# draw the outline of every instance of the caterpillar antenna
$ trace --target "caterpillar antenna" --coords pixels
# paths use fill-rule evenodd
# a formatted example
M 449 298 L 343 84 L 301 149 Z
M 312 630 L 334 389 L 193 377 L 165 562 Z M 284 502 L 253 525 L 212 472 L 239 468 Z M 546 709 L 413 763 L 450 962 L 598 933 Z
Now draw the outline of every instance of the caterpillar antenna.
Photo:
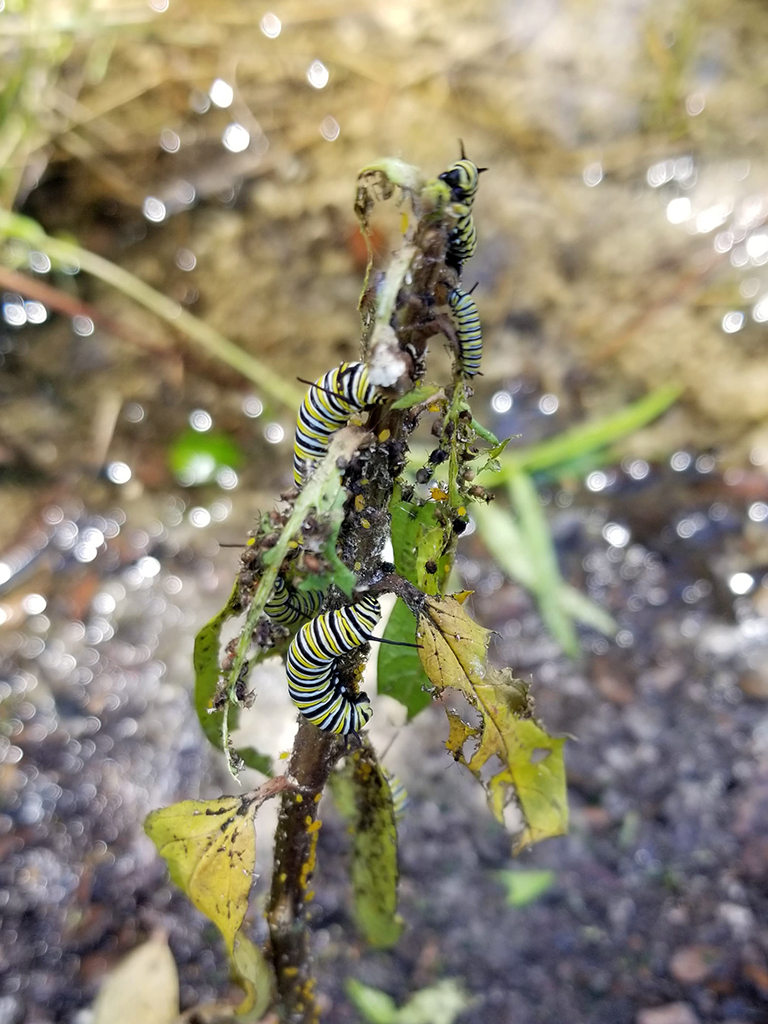
M 326 388 L 319 384 L 300 377 L 295 378 L 300 382 L 306 384 L 311 388 L 315 388 L 333 397 L 338 398 L 340 397 L 338 393 Z
M 376 642 L 396 646 L 402 646 L 421 649 L 422 645 L 405 642 L 401 642 L 374 636 L 371 634 L 361 632 L 361 635 L 365 637 L 369 642 Z

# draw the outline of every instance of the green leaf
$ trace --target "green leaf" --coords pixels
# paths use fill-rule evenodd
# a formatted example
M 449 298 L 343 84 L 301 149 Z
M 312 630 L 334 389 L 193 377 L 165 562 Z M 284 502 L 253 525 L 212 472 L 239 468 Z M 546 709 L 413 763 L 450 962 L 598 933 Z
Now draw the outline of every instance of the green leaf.
M 135 1024 L 139 1021 L 143 1024 L 173 1024 L 179 1016 L 179 983 L 177 969 L 165 937 L 158 933 L 127 955 L 109 975 L 100 990 L 93 1007 L 93 1024 Z
M 539 501 L 535 486 L 530 478 L 525 473 L 514 473 L 509 481 L 509 492 L 519 517 L 520 528 L 534 568 L 533 588 L 543 617 L 550 631 L 565 652 L 575 658 L 579 651 L 578 638 L 571 619 L 564 611 L 558 597 L 563 581 L 558 567 L 557 556 L 545 512 Z
M 515 842 L 515 850 L 549 837 L 564 834 L 567 829 L 568 811 L 563 754 L 564 739 L 551 737 L 530 717 L 531 709 L 527 684 L 513 678 L 509 670 L 499 670 L 488 664 L 487 653 L 490 632 L 471 620 L 457 599 L 451 598 L 427 598 L 419 623 L 418 635 L 422 644 L 419 655 L 427 675 L 438 690 L 448 687 L 460 690 L 481 715 L 479 727 L 470 727 L 454 713 L 449 711 L 450 733 L 447 746 L 455 759 L 467 767 L 484 786 L 494 815 L 504 825 L 507 807 L 516 803 L 523 817 L 524 825 Z M 463 748 L 470 738 L 480 740 L 468 759 Z M 494 764 L 495 774 L 488 774 L 489 762 Z M 497 758 L 502 769 L 495 770 Z
M 484 440 L 497 447 L 501 445 L 501 451 L 508 441 L 502 442 L 489 430 L 473 418 L 471 422 L 472 427 L 476 434 Z M 469 409 L 469 405 L 465 405 L 465 409 Z
M 323 554 L 330 567 L 330 571 L 305 577 L 298 585 L 300 591 L 326 591 L 333 583 L 349 597 L 351 597 L 357 582 L 356 576 L 339 557 L 337 550 L 339 532 L 344 520 L 344 507 L 347 497 L 346 491 L 339 491 L 332 506 L 325 514 L 325 523 L 328 535 L 323 547 Z
M 444 399 L 442 388 L 438 385 L 424 382 L 394 401 L 390 407 L 392 410 L 402 410 L 407 409 L 419 404 L 424 403 L 433 398 L 436 400 Z
M 193 656 L 195 680 L 194 703 L 199 722 L 209 742 L 220 750 L 224 750 L 223 735 L 223 724 L 224 710 L 210 711 L 211 705 L 217 693 L 219 680 L 221 673 L 219 657 L 221 631 L 225 622 L 239 612 L 239 590 L 236 582 L 224 608 L 201 629 L 195 638 Z M 230 729 L 235 729 L 237 724 L 238 708 L 232 705 L 227 705 Z
M 253 747 L 249 746 L 244 748 L 238 748 L 237 753 L 247 767 L 258 771 L 268 777 L 272 777 L 274 773 L 272 758 L 268 755 L 263 754 Z
M 507 890 L 507 902 L 514 907 L 523 907 L 535 901 L 553 885 L 556 879 L 555 873 L 547 870 L 505 870 L 495 872 L 495 876 Z
M 377 665 L 378 693 L 392 697 L 405 706 L 410 720 L 431 703 L 431 684 L 423 669 L 416 649 L 380 644 Z M 413 614 L 399 597 L 387 624 L 384 635 L 385 639 L 401 642 L 414 643 L 416 626 Z
M 454 1024 L 458 1016 L 471 1006 L 474 1001 L 454 979 L 445 979 L 434 985 L 416 992 L 402 1008 L 398 1009 L 390 996 L 383 992 L 350 978 L 345 985 L 347 994 L 354 1006 L 363 1016 L 367 1024 Z
M 245 1024 L 255 1024 L 262 1019 L 273 1000 L 274 981 L 271 969 L 259 948 L 239 930 L 235 938 L 231 961 L 235 979 L 245 993 L 245 997 L 237 1009 L 237 1020 Z
M 452 979 L 444 979 L 436 984 L 415 993 L 400 1011 L 397 1020 L 397 1024 L 454 1024 L 458 1016 L 471 1006 L 473 1001 L 458 982 Z
M 172 880 L 185 892 L 197 908 L 215 924 L 222 934 L 232 954 L 236 935 L 242 924 L 247 908 L 255 864 L 255 837 L 254 818 L 256 807 L 247 797 L 224 797 L 208 801 L 187 800 L 153 812 L 146 819 L 145 830 L 167 863 Z
M 444 521 L 442 509 L 438 503 L 429 501 L 421 505 L 403 501 L 401 487 L 396 485 L 390 505 L 390 513 L 392 517 L 391 534 L 396 571 L 407 580 L 429 593 L 438 593 L 447 578 L 452 558 L 451 539 L 451 526 Z M 436 562 L 438 568 L 435 574 L 426 573 L 425 565 L 428 560 Z
M 398 881 L 396 821 L 390 786 L 372 751 L 364 749 L 355 753 L 342 772 L 351 782 L 354 796 L 351 822 L 352 846 L 351 876 L 353 889 L 353 914 L 358 930 L 369 944 L 378 948 L 390 948 L 395 945 L 402 931 L 403 923 L 397 913 L 397 885 Z M 336 806 L 344 806 L 343 797 Z
M 473 517 L 479 535 L 489 552 L 509 578 L 531 591 L 535 590 L 536 570 L 528 547 L 511 511 L 497 506 L 478 504 L 473 510 Z M 563 612 L 579 622 L 607 635 L 613 635 L 617 630 L 617 624 L 605 610 L 572 586 L 561 580 L 557 592 L 557 600 Z
M 199 432 L 190 427 L 172 442 L 168 451 L 169 465 L 178 480 L 185 486 L 200 485 L 208 483 L 214 479 L 218 471 L 226 467 L 237 469 L 243 464 L 243 453 L 239 446 L 229 435 L 219 432 Z
M 377 989 L 370 987 L 355 979 L 349 977 L 345 984 L 345 989 L 350 1000 L 355 1007 L 363 1016 L 368 1024 L 396 1024 L 398 1017 L 398 1011 L 394 1000 L 387 994 Z

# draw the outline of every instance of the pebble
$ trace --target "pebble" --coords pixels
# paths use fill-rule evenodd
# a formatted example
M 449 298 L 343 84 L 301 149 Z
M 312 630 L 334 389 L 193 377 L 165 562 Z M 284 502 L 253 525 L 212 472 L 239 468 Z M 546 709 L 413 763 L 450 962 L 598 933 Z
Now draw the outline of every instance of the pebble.
M 636 1024 L 700 1024 L 699 1020 L 688 1003 L 677 1002 L 658 1007 L 639 1011 L 636 1017 Z
M 717 951 L 710 947 L 699 945 L 680 948 L 673 956 L 670 963 L 670 972 L 677 981 L 684 984 L 694 984 L 702 982 L 709 975 L 717 957 Z

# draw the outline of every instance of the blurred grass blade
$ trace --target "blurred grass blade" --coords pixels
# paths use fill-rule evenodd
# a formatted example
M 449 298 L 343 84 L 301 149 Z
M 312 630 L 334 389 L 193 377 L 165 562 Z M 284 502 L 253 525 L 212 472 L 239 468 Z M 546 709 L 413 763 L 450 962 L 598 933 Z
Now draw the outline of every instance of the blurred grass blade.
M 511 511 L 505 510 L 494 505 L 487 506 L 480 504 L 473 507 L 472 514 L 478 533 L 491 556 L 496 560 L 507 576 L 531 592 L 536 592 L 536 571 L 531 552 Z M 586 626 L 608 635 L 614 635 L 618 626 L 606 611 L 571 585 L 560 579 L 557 589 L 557 601 L 564 614 Z
M 676 385 L 664 385 L 635 402 L 604 418 L 587 421 L 527 449 L 505 454 L 500 473 L 480 475 L 479 481 L 483 486 L 492 487 L 509 480 L 518 472 L 533 473 L 562 466 L 609 445 L 641 428 L 656 418 L 673 404 L 680 396 L 682 389 Z
M 540 504 L 535 486 L 528 474 L 517 472 L 511 476 L 508 486 L 510 497 L 517 511 L 521 530 L 533 564 L 535 576 L 533 587 L 544 621 L 564 651 L 572 657 L 576 657 L 579 650 L 578 638 L 572 620 L 564 611 L 557 595 L 562 583 L 557 557 L 544 508 Z
M 303 399 L 303 393 L 253 356 L 243 350 L 213 328 L 184 309 L 174 300 L 164 295 L 119 266 L 73 243 L 49 236 L 37 222 L 29 218 L 0 209 L 0 235 L 17 239 L 46 254 L 52 261 L 78 265 L 84 270 L 115 288 L 165 321 L 172 327 L 194 341 L 209 355 L 225 363 L 257 385 L 263 392 L 293 411 Z

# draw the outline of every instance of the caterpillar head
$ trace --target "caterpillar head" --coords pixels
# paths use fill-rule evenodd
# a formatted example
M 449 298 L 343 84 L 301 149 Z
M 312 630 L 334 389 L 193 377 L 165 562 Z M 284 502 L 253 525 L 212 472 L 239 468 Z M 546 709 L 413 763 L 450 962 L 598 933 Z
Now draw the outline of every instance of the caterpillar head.
M 463 143 L 460 139 L 461 159 L 453 164 L 443 174 L 439 175 L 439 179 L 445 181 L 451 189 L 453 202 L 471 205 L 478 187 L 480 174 L 488 169 L 484 167 L 479 169 L 470 159 L 466 158 Z

